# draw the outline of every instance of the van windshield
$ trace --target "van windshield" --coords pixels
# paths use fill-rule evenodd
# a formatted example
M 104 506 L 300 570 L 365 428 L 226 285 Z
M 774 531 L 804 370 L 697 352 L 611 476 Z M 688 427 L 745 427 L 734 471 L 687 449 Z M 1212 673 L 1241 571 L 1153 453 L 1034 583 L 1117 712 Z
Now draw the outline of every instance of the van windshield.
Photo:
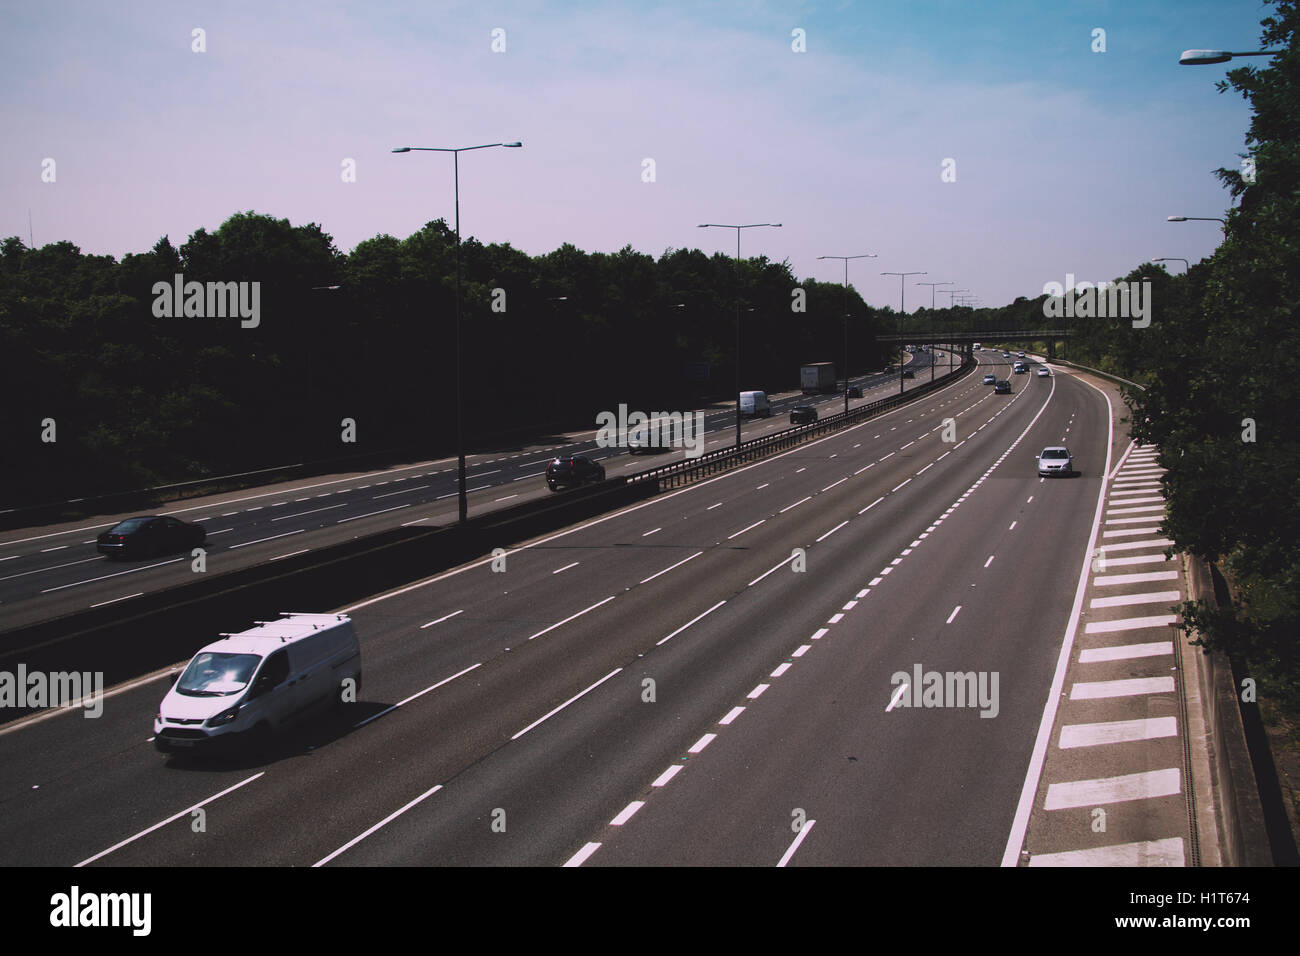
M 255 654 L 245 654 L 205 652 L 197 655 L 183 672 L 176 686 L 178 692 L 187 696 L 223 696 L 240 692 L 246 687 L 262 658 Z

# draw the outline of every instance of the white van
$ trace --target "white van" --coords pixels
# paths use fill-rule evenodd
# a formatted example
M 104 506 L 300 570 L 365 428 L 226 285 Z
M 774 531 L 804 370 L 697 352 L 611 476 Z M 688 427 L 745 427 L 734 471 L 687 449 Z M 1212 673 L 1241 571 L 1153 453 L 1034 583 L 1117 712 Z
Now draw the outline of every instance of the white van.
M 284 613 L 279 621 L 263 622 L 239 634 L 230 634 L 198 651 L 163 699 L 154 722 L 155 748 L 165 753 L 248 743 L 263 748 L 278 729 L 319 709 L 342 704 L 349 689 L 348 700 L 356 700 L 361 678 L 360 650 L 351 619 L 338 614 Z
M 771 408 L 766 393 L 762 391 L 744 391 L 739 393 L 739 403 L 741 416 L 759 417 L 771 417 Z

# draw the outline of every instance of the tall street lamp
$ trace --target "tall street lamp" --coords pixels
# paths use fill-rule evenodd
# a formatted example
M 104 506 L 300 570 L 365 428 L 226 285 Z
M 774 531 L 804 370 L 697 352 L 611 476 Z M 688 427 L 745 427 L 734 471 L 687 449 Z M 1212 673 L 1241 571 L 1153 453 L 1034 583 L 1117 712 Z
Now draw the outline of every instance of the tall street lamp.
M 1204 50 L 1194 49 L 1185 51 L 1180 55 L 1179 63 L 1183 65 L 1203 65 L 1219 63 L 1228 61 L 1235 57 L 1277 55 L 1284 51 L 1231 52 L 1216 50 Z
M 746 228 L 767 227 L 781 228 L 782 223 L 762 223 L 739 225 L 705 223 L 698 226 L 700 228 L 714 227 L 735 229 L 737 233 L 736 274 L 736 314 L 735 379 L 736 383 L 735 392 L 736 398 L 735 441 L 737 450 L 741 443 L 740 376 L 740 334 L 741 316 L 739 271 L 740 267 L 740 242 L 741 230 Z
M 454 159 L 455 221 L 456 237 L 456 313 L 455 317 L 456 363 L 456 435 L 458 463 L 458 522 L 463 525 L 467 519 L 466 468 L 463 433 L 461 354 L 461 244 L 459 215 L 458 160 L 460 152 L 495 147 L 518 148 L 522 146 L 521 142 L 485 144 L 477 146 L 457 148 L 402 147 L 393 149 L 394 154 L 415 151 L 452 152 Z
M 1185 267 L 1185 271 L 1190 271 L 1189 263 L 1187 259 L 1176 257 L 1164 257 L 1162 258 L 1154 258 L 1152 262 L 1178 261 L 1182 261 Z
M 929 274 L 925 271 L 914 271 L 901 273 L 895 272 L 882 272 L 881 275 L 894 275 L 900 277 L 900 309 L 898 327 L 901 346 L 902 319 L 905 309 L 905 277 L 917 274 Z M 903 379 L 903 363 L 900 356 L 900 369 L 899 371 L 900 395 L 904 392 Z
M 843 260 L 845 268 L 844 288 L 844 366 L 845 378 L 844 401 L 844 413 L 848 414 L 849 391 L 848 323 L 848 262 L 854 259 L 879 257 L 875 254 L 863 254 L 854 256 L 819 256 L 818 260 L 829 259 Z

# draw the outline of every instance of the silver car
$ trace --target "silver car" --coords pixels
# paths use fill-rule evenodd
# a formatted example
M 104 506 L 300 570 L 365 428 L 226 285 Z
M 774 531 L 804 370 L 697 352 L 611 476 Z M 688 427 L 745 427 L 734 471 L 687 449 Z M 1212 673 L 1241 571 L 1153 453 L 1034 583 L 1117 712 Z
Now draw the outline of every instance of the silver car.
M 1043 477 L 1055 475 L 1069 476 L 1073 473 L 1072 458 L 1066 446 L 1050 446 L 1044 448 L 1037 459 L 1037 467 L 1038 475 Z

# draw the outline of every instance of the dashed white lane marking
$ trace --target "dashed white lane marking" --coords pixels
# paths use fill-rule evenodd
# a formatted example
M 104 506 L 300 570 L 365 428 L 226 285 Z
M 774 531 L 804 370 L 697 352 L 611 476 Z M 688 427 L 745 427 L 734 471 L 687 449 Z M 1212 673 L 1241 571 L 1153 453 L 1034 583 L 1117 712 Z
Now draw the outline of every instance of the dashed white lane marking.
M 815 823 L 815 819 L 807 819 L 800 828 L 798 833 L 791 845 L 785 852 L 777 864 L 778 868 L 784 868 L 807 835 L 812 829 Z
M 1071 687 L 1070 700 L 1104 699 L 1109 698 L 1175 692 L 1174 679 L 1171 675 L 1156 677 L 1140 678 L 1093 682 L 1078 682 Z
M 644 805 L 644 801 L 632 801 L 615 817 L 610 821 L 610 825 L 615 826 L 622 826 Z M 588 846 L 599 846 L 599 844 L 588 844 Z
M 420 626 L 420 629 L 424 629 L 447 620 L 462 613 L 464 609 L 459 609 L 435 620 L 429 622 Z
M 641 580 L 639 583 L 644 584 L 690 561 L 704 553 L 703 551 L 700 551 L 646 578 Z
M 989 567 L 993 561 L 995 557 L 994 555 L 990 555 L 984 564 L 984 568 Z
M 791 509 L 811 499 L 811 495 L 804 498 L 780 510 L 778 513 L 782 514 Z
M 742 706 L 736 706 L 717 722 L 721 725 L 729 725 L 746 709 Z
M 603 600 L 584 609 L 567 618 L 552 625 L 530 636 L 528 640 L 541 636 L 613 600 L 617 595 L 611 595 Z
M 688 753 L 697 754 L 703 751 L 717 736 L 715 733 L 706 733 L 689 748 Z
M 656 642 L 656 646 L 662 645 L 712 612 L 727 602 L 723 600 L 685 624 L 665 637 Z
M 511 739 L 515 740 L 522 736 L 545 721 L 622 671 L 622 668 L 617 668 L 606 675 L 529 725 L 512 735 Z
M 951 624 L 956 617 L 960 611 L 962 606 L 958 604 L 954 609 L 945 623 Z
M 1181 789 L 1181 772 L 1177 767 L 1111 777 L 1054 784 L 1049 785 L 1044 808 L 1050 810 L 1086 807 L 1178 794 Z
M 554 575 L 562 572 L 578 565 L 581 562 L 575 561 L 571 563 L 555 570 L 551 572 Z
M 766 521 L 766 519 L 760 519 L 760 520 L 733 534 L 728 536 L 728 540 L 733 539 L 760 525 Z
M 255 774 L 226 789 L 139 832 L 107 849 L 76 864 L 75 868 L 83 867 L 174 821 L 189 815 L 194 811 L 248 784 L 264 775 L 265 771 Z
M 756 699 L 764 693 L 767 688 L 771 685 L 760 683 L 752 690 L 751 690 L 747 696 L 751 700 Z
M 652 782 L 651 786 L 657 788 L 661 788 L 667 784 L 683 768 L 683 764 L 675 764 L 669 766 L 661 775 Z
M 595 842 L 589 842 L 563 865 L 565 867 L 580 867 L 596 850 L 600 848 L 601 843 Z

